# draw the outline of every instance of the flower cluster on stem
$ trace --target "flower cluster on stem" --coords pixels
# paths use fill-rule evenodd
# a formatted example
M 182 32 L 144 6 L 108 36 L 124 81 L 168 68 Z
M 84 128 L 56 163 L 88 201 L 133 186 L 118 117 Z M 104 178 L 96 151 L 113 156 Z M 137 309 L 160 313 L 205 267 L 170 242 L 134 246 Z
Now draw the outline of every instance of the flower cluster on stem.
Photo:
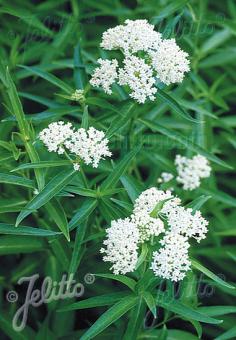
M 49 124 L 47 128 L 43 129 L 39 134 L 39 138 L 44 144 L 47 148 L 49 152 L 57 152 L 58 154 L 69 153 L 73 155 L 74 159 L 73 161 L 75 170 L 80 170 L 80 161 L 82 160 L 86 165 L 91 165 L 95 168 L 97 167 L 100 161 L 106 157 L 110 157 L 111 153 L 108 147 L 108 140 L 105 136 L 105 133 L 94 128 L 95 127 L 89 127 L 88 131 L 83 128 L 77 129 L 73 128 L 71 123 L 64 123 L 63 121 L 60 121 Z
M 104 261 L 108 261 L 113 263 L 112 269 L 115 274 L 131 272 L 135 270 L 138 259 L 139 249 L 142 243 L 150 243 L 151 240 L 156 248 L 152 255 L 152 260 L 151 267 L 155 275 L 167 279 L 174 281 L 178 281 L 183 279 L 190 268 L 191 264 L 189 257 L 189 250 L 190 246 L 189 239 L 194 238 L 199 242 L 206 237 L 208 223 L 202 216 L 200 210 L 195 212 L 190 208 L 186 208 L 181 205 L 181 200 L 169 191 L 158 190 L 157 188 L 153 187 L 142 192 L 135 202 L 133 211 L 130 217 L 123 220 L 112 221 L 111 227 L 106 230 L 107 234 L 107 240 L 103 241 L 106 248 L 102 248 L 102 253 L 105 253 Z M 131 231 L 134 238 L 130 236 Z
M 147 20 L 126 20 L 123 25 L 119 25 L 104 32 L 102 38 L 101 47 L 106 50 L 119 50 L 123 58 L 119 65 L 118 59 L 106 60 L 98 59 L 99 66 L 95 69 L 89 84 L 95 87 L 101 87 L 108 94 L 112 93 L 111 85 L 117 83 L 122 86 L 128 86 L 130 97 L 139 103 L 143 103 L 148 99 L 154 101 L 157 90 L 155 85 L 158 79 L 166 85 L 183 82 L 184 74 L 190 70 L 189 65 L 188 54 L 180 49 L 176 43 L 175 39 L 163 39 L 162 35 L 154 30 L 154 26 L 149 24 Z

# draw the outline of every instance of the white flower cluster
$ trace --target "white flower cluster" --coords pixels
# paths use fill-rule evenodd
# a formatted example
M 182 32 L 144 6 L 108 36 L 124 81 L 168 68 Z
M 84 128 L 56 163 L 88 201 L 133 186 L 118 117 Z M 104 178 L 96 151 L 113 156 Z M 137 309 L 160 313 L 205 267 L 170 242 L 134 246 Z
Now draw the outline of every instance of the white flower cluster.
M 190 70 L 189 65 L 188 54 L 180 49 L 174 39 L 162 39 L 161 33 L 154 31 L 154 26 L 148 23 L 147 20 L 126 20 L 124 25 L 119 25 L 104 32 L 102 38 L 101 47 L 107 50 L 120 50 L 123 54 L 124 58 L 120 67 L 116 59 L 108 60 L 97 59 L 100 66 L 96 68 L 90 81 L 91 85 L 95 87 L 102 87 L 106 93 L 111 94 L 111 85 L 116 82 L 120 85 L 128 85 L 130 92 L 130 96 L 139 103 L 144 103 L 147 99 L 154 100 L 157 89 L 155 86 L 156 81 L 158 78 L 164 83 L 168 85 L 172 83 L 178 83 L 183 81 L 184 74 Z
M 176 179 L 177 181 L 183 185 L 183 189 L 186 190 L 192 190 L 200 186 L 200 181 L 202 178 L 206 178 L 210 176 L 211 170 L 211 168 L 208 161 L 205 157 L 201 155 L 197 155 L 190 159 L 184 156 L 178 155 L 176 155 L 175 162 L 176 167 L 178 175 Z
M 188 54 L 180 49 L 180 47 L 176 44 L 175 39 L 170 39 L 166 40 L 163 40 L 159 47 L 156 51 L 150 51 L 150 55 L 152 59 L 152 65 L 156 71 L 158 76 L 161 81 L 167 85 L 174 83 L 181 83 L 183 80 L 185 72 L 187 72 L 190 70 L 189 65 Z
M 203 218 L 200 211 L 193 212 L 192 208 L 185 208 L 176 204 L 175 203 L 175 207 L 171 206 L 171 207 L 167 204 L 166 206 L 164 205 L 162 212 L 167 215 L 167 222 L 170 228 L 171 232 L 189 237 L 189 238 L 193 237 L 199 242 L 206 237 L 208 221 Z M 173 202 L 170 202 L 170 206 L 171 204 Z
M 73 133 L 72 124 L 70 123 L 66 123 L 66 124 L 62 121 L 58 121 L 60 122 L 55 122 L 51 123 L 48 127 L 42 130 L 39 134 L 39 138 L 45 145 L 48 149 L 49 152 L 56 152 L 59 154 L 63 154 L 65 151 L 64 145 L 67 139 L 71 138 L 71 137 Z
M 187 238 L 181 235 L 172 233 L 167 233 L 164 237 L 160 242 L 163 247 L 158 251 L 153 253 L 153 261 L 151 267 L 155 275 L 167 279 L 174 281 L 178 281 L 182 280 L 185 276 L 187 271 L 190 269 L 191 263 L 189 259 L 188 253 L 188 249 L 190 245 Z
M 132 221 L 137 225 L 140 233 L 140 243 L 149 240 L 153 236 L 157 236 L 164 232 L 164 223 L 161 219 L 157 217 L 155 210 L 156 206 L 161 202 L 172 197 L 170 190 L 166 192 L 154 188 L 150 188 L 142 193 L 136 200 L 134 206 L 133 214 L 131 216 Z
M 128 85 L 131 91 L 130 97 L 136 100 L 140 103 L 144 103 L 147 98 L 151 100 L 155 99 L 154 95 L 157 90 L 154 86 L 155 82 L 152 69 L 148 64 L 146 64 L 144 60 L 135 56 L 131 56 L 124 59 L 124 67 L 119 69 L 119 79 L 118 83 L 121 85 Z
M 108 140 L 105 136 L 104 132 L 96 129 L 92 127 L 90 127 L 87 132 L 84 128 L 77 129 L 72 135 L 70 139 L 65 142 L 65 145 L 70 152 L 73 153 L 84 161 L 87 165 L 91 164 L 96 169 L 100 160 L 104 159 L 104 157 L 110 157 L 111 153 L 108 148 Z
M 107 239 L 103 243 L 106 248 L 102 248 L 100 251 L 106 255 L 103 258 L 104 261 L 113 263 L 111 268 L 115 274 L 125 274 L 134 271 L 138 258 L 138 248 L 139 234 L 138 230 L 135 224 L 128 218 L 123 219 L 119 219 L 111 222 L 111 228 L 106 229 L 107 235 Z
M 53 151 L 59 154 L 63 154 L 66 150 L 71 153 L 76 157 L 74 164 L 74 169 L 79 171 L 80 167 L 80 160 L 83 160 L 87 165 L 91 164 L 95 168 L 97 167 L 99 162 L 106 157 L 110 157 L 111 153 L 108 147 L 108 140 L 105 136 L 104 132 L 91 127 L 87 131 L 83 128 L 76 129 L 72 127 L 72 123 L 65 123 L 62 121 L 49 124 L 48 128 L 46 128 L 39 133 L 39 138 L 45 145 L 48 149 L 49 152 Z
M 108 248 L 101 251 L 106 253 L 105 261 L 113 262 L 113 270 L 115 274 L 120 273 L 126 273 L 135 270 L 135 262 L 138 258 L 139 245 L 152 239 L 161 234 L 165 234 L 159 243 L 161 247 L 153 253 L 153 260 L 151 266 L 155 275 L 174 281 L 178 281 L 183 279 L 190 268 L 190 262 L 188 252 L 190 246 L 189 242 L 189 238 L 195 238 L 198 242 L 206 237 L 208 222 L 204 219 L 199 211 L 193 212 L 192 208 L 184 208 L 181 204 L 181 200 L 177 197 L 173 196 L 170 191 L 163 191 L 156 188 L 151 188 L 143 192 L 136 200 L 131 217 L 124 220 L 112 221 L 112 226 L 107 230 L 108 239 L 104 243 Z M 130 233 L 132 229 L 134 239 L 131 240 Z M 124 231 L 126 225 L 128 230 Z M 129 246 L 127 243 L 132 242 Z
M 134 54 L 140 51 L 144 51 L 146 52 L 152 49 L 156 49 L 159 45 L 161 41 L 161 34 L 155 31 L 153 25 L 149 24 L 147 20 L 126 20 L 124 25 L 119 25 L 104 32 L 102 38 L 101 47 L 107 50 L 115 50 L 119 49 L 126 55 Z
M 157 183 L 162 183 L 162 182 L 166 183 L 170 181 L 174 178 L 174 175 L 170 173 L 166 172 L 162 172 L 160 176 L 157 181 L 159 182 Z
M 111 89 L 111 85 L 114 83 L 118 76 L 116 69 L 117 69 L 118 65 L 118 63 L 116 59 L 111 60 L 106 60 L 98 59 L 98 63 L 100 64 L 100 67 L 97 67 L 94 72 L 93 75 L 92 79 L 90 80 L 90 84 L 95 87 L 102 87 L 105 93 L 110 94 L 112 93 Z

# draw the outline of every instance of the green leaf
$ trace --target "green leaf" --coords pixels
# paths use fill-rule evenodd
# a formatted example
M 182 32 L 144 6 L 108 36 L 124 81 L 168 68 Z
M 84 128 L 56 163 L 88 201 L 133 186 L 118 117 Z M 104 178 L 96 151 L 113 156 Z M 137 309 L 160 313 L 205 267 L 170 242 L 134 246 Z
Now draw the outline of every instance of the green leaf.
M 69 223 L 69 229 L 72 230 L 75 228 L 87 218 L 89 217 L 92 212 L 93 212 L 97 205 L 97 200 L 88 198 L 84 201 L 81 206 L 72 218 Z
M 63 166 L 67 166 L 72 164 L 71 161 L 67 160 L 62 160 L 60 161 L 42 161 L 35 163 L 27 163 L 19 165 L 18 167 L 12 170 L 11 171 L 11 172 L 15 172 L 20 170 L 29 169 L 34 169 L 49 168 Z
M 30 210 L 36 210 L 48 202 L 57 194 L 68 184 L 69 184 L 76 173 L 73 168 L 72 170 L 60 173 L 53 178 L 51 180 L 38 195 L 35 196 L 24 208 L 28 210 L 23 210 L 18 216 L 16 222 L 16 226 L 18 226 L 20 222 L 30 214 Z
M 81 47 L 79 42 L 75 47 L 74 50 L 74 78 L 77 90 L 78 89 L 84 89 L 84 88 L 86 84 L 87 78 L 85 70 L 85 66 L 83 64 L 82 56 L 81 51 Z
M 34 188 L 34 182 L 31 180 L 23 177 L 12 175 L 7 174 L 3 173 L 0 173 L 0 183 L 10 184 L 27 187 L 30 188 Z
M 156 96 L 160 98 L 164 103 L 168 103 L 171 108 L 177 113 L 184 118 L 190 121 L 197 123 L 198 121 L 190 116 L 181 106 L 175 99 L 168 94 L 163 91 L 159 88 L 158 88 Z
M 148 247 L 146 243 L 143 243 L 142 246 L 142 248 L 140 256 L 139 255 L 138 260 L 136 264 L 135 269 L 138 269 L 140 265 L 144 262 L 147 256 L 149 248 L 148 250 Z
M 16 235 L 5 235 L 0 237 L 0 255 L 18 254 L 18 255 L 22 253 L 33 253 L 37 251 L 41 251 L 45 250 L 46 244 L 43 238 L 35 237 L 31 236 L 30 243 L 28 237 Z
M 49 214 L 55 222 L 68 241 L 70 241 L 69 229 L 66 215 L 64 210 L 58 199 L 54 198 L 49 202 L 45 205 L 45 206 Z
M 98 198 L 97 197 L 98 195 L 96 190 L 89 189 L 76 186 L 68 186 L 67 185 L 66 190 L 71 193 L 80 195 L 86 197 Z
M 200 271 L 217 283 L 222 286 L 232 289 L 236 289 L 234 288 L 236 287 L 224 281 L 220 278 L 205 267 L 196 261 L 195 260 L 191 260 L 191 262 L 194 268 L 198 269 Z
M 66 92 L 67 94 L 71 95 L 74 91 L 74 89 L 70 86 L 64 82 L 60 79 L 53 75 L 47 72 L 42 70 L 38 67 L 31 67 L 22 65 L 18 65 L 22 68 L 28 71 L 29 71 L 30 74 L 39 76 L 52 84 Z
M 19 235 L 31 236 L 48 237 L 57 235 L 61 234 L 60 232 L 56 232 L 48 230 L 37 228 L 26 226 L 15 228 L 15 225 L 12 224 L 0 223 L 0 234 Z
M 112 305 L 117 302 L 121 300 L 123 298 L 127 296 L 128 297 L 130 292 L 126 291 L 122 292 L 119 292 L 101 295 L 93 297 L 71 304 L 59 309 L 58 311 L 62 312 L 66 311 L 83 309 L 99 307 L 104 306 Z
M 119 114 L 119 110 L 114 106 L 107 101 L 103 99 L 96 97 L 90 97 L 86 98 L 86 104 L 97 106 L 103 109 L 108 109 Z
M 159 124 L 152 122 L 148 120 L 139 119 L 139 121 L 148 127 L 152 130 L 157 131 L 162 134 L 165 135 L 171 139 L 174 140 L 183 145 L 188 149 L 200 154 L 204 156 L 211 161 L 222 166 L 227 168 L 232 169 L 232 167 L 220 159 L 216 156 L 210 153 L 201 147 L 196 144 L 195 144 L 183 135 L 177 132 L 171 131 L 167 129 L 163 126 Z
M 164 10 L 163 8 L 159 13 L 158 16 L 153 17 L 151 21 L 152 21 L 152 24 L 156 24 L 161 20 L 162 20 L 167 17 L 169 17 L 178 10 L 186 5 L 187 1 L 188 0 L 177 0 L 175 1 L 168 4 L 169 5 L 165 4 Z
M 186 208 L 192 208 L 194 213 L 195 211 L 200 209 L 211 197 L 212 196 L 208 196 L 202 195 L 200 196 L 188 204 L 187 203 Z
M 156 301 L 152 294 L 150 292 L 146 291 L 147 292 L 143 292 L 142 295 L 148 307 L 152 313 L 155 319 L 157 317 L 156 308 Z
M 102 315 L 85 333 L 80 339 L 83 340 L 88 340 L 93 338 L 99 334 L 113 323 L 120 318 L 132 308 L 136 305 L 138 297 L 134 296 L 130 296 L 122 299 L 104 313 Z
M 104 274 L 93 274 L 96 276 L 113 280 L 118 281 L 124 284 L 128 287 L 133 291 L 135 290 L 136 282 L 135 280 L 128 277 L 124 275 L 105 274 Z
M 114 170 L 111 173 L 103 182 L 101 186 L 101 190 L 108 189 L 110 189 L 116 185 L 120 178 L 126 171 L 130 165 L 130 164 L 134 158 L 140 150 L 141 147 L 136 147 L 125 156 L 118 164 L 114 166 Z
M 219 336 L 214 339 L 216 340 L 220 340 L 235 339 L 236 335 L 236 326 L 235 326 L 231 328 L 230 329 L 223 333 Z
M 177 314 L 184 318 L 191 319 L 189 320 L 194 320 L 205 323 L 214 324 L 218 324 L 222 323 L 222 320 L 218 320 L 199 312 L 198 309 L 193 309 L 181 303 L 177 300 L 172 297 L 168 296 L 168 294 L 164 293 L 163 293 L 159 291 L 157 294 L 157 301 L 156 299 L 157 306 L 160 306 Z
M 68 273 L 71 274 L 77 273 L 76 272 L 79 265 L 80 258 L 81 252 L 81 248 L 84 238 L 87 226 L 87 220 L 86 220 L 83 222 L 77 227 L 76 232 L 76 236 L 71 260 Z
M 132 102 L 127 102 L 121 109 L 121 114 L 117 115 L 112 121 L 106 133 L 106 137 L 109 139 L 123 127 L 129 122 L 129 120 L 134 112 L 135 104 Z
M 88 129 L 89 125 L 89 117 L 88 112 L 88 108 L 87 104 L 84 108 L 84 110 L 82 118 L 81 128 Z
M 32 163 L 33 162 L 39 162 L 39 157 L 35 149 L 32 144 L 32 142 L 30 139 L 30 128 L 28 123 L 26 120 L 22 105 L 20 100 L 14 83 L 9 73 L 8 68 L 5 74 L 0 73 L 3 82 L 6 88 L 6 91 L 8 95 L 11 106 L 11 110 L 12 114 L 16 117 L 20 132 L 23 141 L 28 155 Z M 44 176 L 43 172 L 39 170 L 35 170 L 35 174 L 39 189 L 40 191 L 44 186 Z
M 236 307 L 234 306 L 208 306 L 204 307 L 199 307 L 198 309 L 201 313 L 205 313 L 209 316 L 219 316 L 228 314 L 232 313 L 236 313 Z
M 124 335 L 121 340 L 124 340 L 137 339 L 139 333 L 143 326 L 143 322 L 145 319 L 146 308 L 146 304 L 142 297 L 138 297 L 137 304 L 136 302 L 135 308 L 133 308 L 130 312 L 128 324 Z
M 9 3 L 8 6 L 5 6 L 0 9 L 0 13 L 6 13 L 12 16 L 17 17 L 22 21 L 26 23 L 28 27 L 28 29 L 32 30 L 34 28 L 33 27 L 38 30 L 39 30 L 40 33 L 45 35 L 51 37 L 53 36 L 53 32 L 45 26 L 43 24 L 38 18 L 37 15 L 32 15 L 31 11 L 21 7 L 22 6 L 14 6 Z
M 216 189 L 212 189 L 200 188 L 200 191 L 211 196 L 214 200 L 221 202 L 230 206 L 236 207 L 236 198 L 222 191 Z
M 134 176 L 123 175 L 120 179 L 122 184 L 127 192 L 129 196 L 133 203 L 135 200 L 143 190 L 143 186 L 136 180 L 132 177 Z

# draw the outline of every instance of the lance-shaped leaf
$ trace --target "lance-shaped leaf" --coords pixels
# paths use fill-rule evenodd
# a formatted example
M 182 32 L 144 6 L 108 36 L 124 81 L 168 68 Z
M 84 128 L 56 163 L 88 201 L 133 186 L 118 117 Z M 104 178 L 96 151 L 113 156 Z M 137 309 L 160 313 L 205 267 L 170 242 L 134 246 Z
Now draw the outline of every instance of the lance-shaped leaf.
M 49 215 L 50 215 L 64 235 L 69 242 L 70 240 L 69 229 L 67 220 L 65 212 L 63 208 L 58 199 L 54 198 L 49 202 L 45 205 L 45 206 L 47 210 Z
M 20 176 L 10 175 L 6 173 L 0 173 L 0 183 L 12 184 L 15 185 L 22 186 L 30 188 L 34 188 L 34 182 L 31 180 Z
M 115 280 L 120 282 L 124 284 L 128 287 L 133 291 L 135 290 L 136 282 L 135 280 L 128 277 L 124 275 L 105 274 L 95 274 L 95 276 L 96 276 L 109 279 Z
M 26 226 L 15 228 L 15 225 L 12 224 L 0 223 L 0 234 L 16 235 L 32 236 L 48 237 L 53 236 L 59 235 L 62 233 L 58 232 L 54 232 L 54 231 L 37 228 Z
M 169 106 L 177 113 L 184 118 L 188 120 L 197 123 L 195 122 L 199 122 L 198 121 L 191 117 L 182 107 L 175 99 L 168 94 L 163 91 L 159 88 L 158 89 L 156 96 L 160 98 L 163 102 L 168 103 Z
M 68 305 L 64 307 L 59 309 L 60 312 L 65 311 L 75 310 L 91 308 L 105 306 L 113 305 L 115 303 L 119 301 L 123 298 L 127 296 L 128 297 L 130 292 L 126 291 L 122 292 L 113 293 L 96 296 L 77 302 Z
M 101 186 L 101 190 L 108 189 L 110 189 L 116 185 L 120 178 L 126 171 L 130 165 L 130 164 L 140 150 L 141 147 L 136 147 L 125 156 L 118 164 L 114 166 L 114 168 L 110 174 L 104 181 Z
M 72 230 L 81 223 L 87 218 L 88 218 L 95 208 L 96 208 L 97 204 L 97 200 L 90 198 L 89 198 L 85 200 L 79 208 L 78 210 L 72 218 L 69 223 L 69 229 Z
M 136 305 L 138 298 L 138 297 L 131 295 L 131 296 L 123 298 L 104 313 L 88 330 L 80 339 L 83 340 L 89 340 L 93 338 L 99 334 L 109 326 L 113 323 L 120 318 L 132 308 Z
M 73 92 L 74 91 L 72 87 L 67 84 L 60 79 L 53 75 L 47 72 L 42 70 L 38 67 L 30 67 L 22 65 L 19 66 L 21 67 L 28 71 L 32 75 L 36 75 L 44 79 L 49 82 L 58 87 L 67 93 L 71 95 Z
M 69 184 L 73 177 L 76 173 L 73 168 L 72 170 L 60 173 L 53 178 L 51 180 L 38 195 L 37 195 L 26 205 L 25 210 L 22 211 L 18 216 L 16 222 L 16 226 L 18 226 L 21 221 L 25 218 L 31 213 L 30 211 L 39 209 L 42 206 L 48 202 L 56 195 L 68 184 Z
M 235 289 L 236 287 L 226 282 L 219 277 L 213 273 L 208 269 L 201 264 L 194 260 L 191 260 L 191 262 L 194 268 L 198 269 L 200 271 L 217 283 L 222 286 L 232 289 Z
M 159 291 L 157 294 L 157 298 L 156 300 L 157 306 L 160 306 L 179 315 L 184 318 L 186 318 L 190 320 L 194 320 L 205 323 L 214 324 L 219 324 L 223 322 L 222 320 L 218 320 L 208 316 L 205 314 L 201 313 L 196 309 L 194 309 L 188 306 L 183 304 L 177 300 L 173 297 L 168 296 L 166 293 L 163 293 Z

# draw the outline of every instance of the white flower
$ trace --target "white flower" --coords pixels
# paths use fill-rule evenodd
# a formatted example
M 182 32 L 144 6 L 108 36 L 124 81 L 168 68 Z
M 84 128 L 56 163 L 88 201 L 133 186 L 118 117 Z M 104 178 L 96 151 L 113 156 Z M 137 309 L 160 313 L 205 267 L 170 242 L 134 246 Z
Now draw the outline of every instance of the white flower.
M 91 127 L 87 131 L 83 128 L 76 130 L 72 127 L 71 123 L 66 124 L 61 121 L 49 124 L 48 128 L 45 129 L 39 133 L 39 137 L 47 147 L 49 151 L 53 151 L 62 154 L 66 150 L 73 154 L 76 158 L 73 166 L 75 170 L 80 170 L 80 160 L 83 160 L 87 165 L 90 164 L 95 168 L 97 167 L 100 161 L 106 157 L 110 157 L 111 153 L 108 147 L 108 140 L 105 136 L 104 132 Z
M 162 172 L 160 176 L 157 181 L 159 182 L 157 183 L 161 183 L 164 182 L 164 183 L 168 182 L 174 178 L 173 174 L 166 172 Z
M 134 206 L 133 214 L 131 216 L 132 221 L 137 225 L 140 233 L 140 242 L 142 243 L 148 240 L 153 236 L 157 236 L 165 231 L 163 221 L 159 218 L 155 212 L 156 205 L 162 201 L 171 198 L 172 196 L 170 191 L 165 192 L 157 189 L 153 187 L 144 191 L 136 200 Z
M 79 171 L 80 169 L 80 164 L 78 163 L 74 163 L 73 166 L 75 171 Z
M 177 155 L 175 161 L 175 163 L 178 175 L 176 179 L 179 183 L 183 184 L 183 189 L 186 190 L 192 190 L 200 186 L 200 182 L 201 178 L 206 178 L 210 176 L 211 171 L 211 167 L 210 167 L 207 159 L 203 156 L 199 155 L 195 156 L 191 159 L 188 158 L 183 156 Z
M 188 248 L 191 246 L 188 242 L 187 237 L 173 233 L 167 233 L 164 237 L 160 242 L 163 247 L 157 251 L 153 253 L 153 261 L 151 265 L 151 269 L 153 270 L 155 275 L 161 277 L 165 279 L 169 279 L 173 281 L 180 281 L 185 277 L 186 273 L 190 268 L 191 263 L 189 259 L 188 252 Z
M 118 63 L 116 59 L 111 61 L 99 59 L 100 67 L 96 68 L 91 80 L 91 85 L 97 87 L 101 86 L 107 94 L 111 94 L 111 85 L 117 81 L 119 85 L 129 87 L 131 91 L 130 96 L 139 103 L 144 103 L 147 99 L 154 100 L 157 89 L 155 86 L 157 76 L 163 82 L 168 85 L 172 83 L 182 82 L 185 72 L 189 72 L 189 65 L 188 54 L 180 49 L 176 43 L 175 39 L 163 40 L 161 34 L 155 31 L 153 25 L 149 24 L 147 20 L 126 20 L 124 24 L 109 29 L 103 33 L 101 47 L 108 50 L 120 50 L 123 54 L 124 58 L 123 63 L 123 67 L 118 67 Z
M 118 63 L 116 59 L 108 60 L 98 59 L 98 63 L 101 65 L 95 69 L 91 79 L 90 84 L 95 87 L 102 87 L 105 93 L 110 94 L 112 93 L 111 89 L 111 85 L 114 83 L 117 78 L 117 72 L 116 70 L 118 66 Z
M 189 65 L 188 54 L 180 49 L 178 45 L 176 44 L 175 39 L 169 39 L 167 40 L 162 40 L 158 47 L 156 51 L 150 51 L 149 54 L 152 59 L 152 64 L 157 73 L 158 78 L 164 83 L 168 85 L 172 83 L 178 83 L 183 82 L 184 74 L 190 70 Z
M 208 221 L 202 217 L 201 212 L 197 210 L 194 214 L 192 209 L 190 208 L 185 209 L 185 208 L 181 206 L 177 206 L 174 208 L 169 210 L 167 214 L 167 222 L 170 227 L 171 232 L 183 235 L 189 238 L 193 237 L 199 242 L 206 237 Z
M 128 85 L 131 91 L 130 96 L 131 97 L 136 100 L 140 103 L 144 103 L 148 97 L 152 102 L 155 98 L 154 94 L 158 91 L 155 86 L 154 88 L 155 83 L 155 79 L 153 76 L 153 72 L 151 67 L 146 64 L 144 60 L 135 56 L 131 56 L 124 59 L 124 67 L 119 69 L 119 79 L 118 83 L 121 85 Z
M 152 188 L 143 191 L 135 201 L 134 208 L 134 212 L 137 210 L 143 210 L 147 211 L 150 214 L 154 209 L 159 202 L 167 200 L 173 197 L 170 191 L 166 191 L 160 190 L 154 187 L 150 187 Z
M 142 243 L 149 240 L 152 236 L 157 236 L 165 230 L 163 221 L 159 218 L 155 217 L 155 218 L 150 216 L 146 211 L 136 209 L 136 211 L 131 216 L 131 218 L 132 222 L 136 224 L 139 230 L 140 238 L 139 240 L 141 244 Z
M 149 24 L 147 20 L 126 20 L 124 25 L 119 25 L 113 28 L 109 29 L 103 33 L 101 47 L 108 50 L 113 50 L 120 49 L 125 55 L 129 55 L 135 53 L 139 51 L 148 51 L 149 49 L 158 48 L 161 38 L 161 34 L 155 31 L 153 25 Z
M 92 127 L 90 127 L 87 132 L 85 129 L 81 128 L 74 132 L 70 139 L 65 144 L 68 150 L 73 153 L 84 161 L 87 165 L 91 164 L 95 168 L 97 167 L 99 162 L 106 157 L 110 157 L 111 153 L 108 147 L 108 140 L 105 136 L 104 132 L 96 129 Z
M 49 152 L 56 152 L 59 154 L 63 154 L 65 150 L 64 147 L 65 142 L 73 135 L 72 123 L 66 123 L 66 124 L 62 121 L 57 121 L 59 122 L 54 122 L 50 124 L 49 124 L 48 128 L 43 129 L 39 134 L 39 138 L 45 145 L 48 149 Z
M 121 219 L 111 222 L 111 227 L 106 230 L 107 235 L 107 239 L 103 243 L 106 248 L 102 248 L 100 251 L 106 255 L 102 258 L 106 262 L 110 262 L 113 264 L 111 268 L 114 274 L 125 274 L 128 272 L 134 272 L 135 268 L 138 258 L 138 248 L 139 232 L 135 224 L 131 222 L 129 218 Z

